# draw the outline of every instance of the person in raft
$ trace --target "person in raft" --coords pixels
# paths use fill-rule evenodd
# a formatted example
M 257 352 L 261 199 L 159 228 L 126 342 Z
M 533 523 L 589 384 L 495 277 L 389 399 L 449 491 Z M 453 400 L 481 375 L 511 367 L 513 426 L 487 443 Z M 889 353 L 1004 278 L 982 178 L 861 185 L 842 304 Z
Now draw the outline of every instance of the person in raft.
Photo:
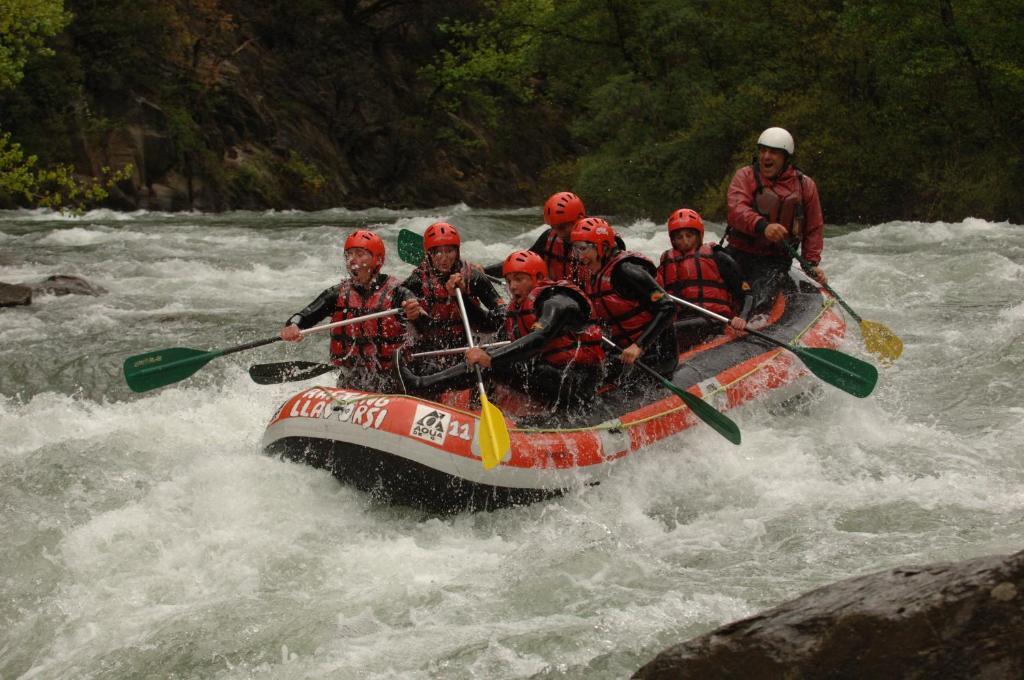
M 454 291 L 456 287 L 461 290 L 470 324 L 474 331 L 493 333 L 501 328 L 505 315 L 505 303 L 481 269 L 461 259 L 461 240 L 458 230 L 451 224 L 440 222 L 429 225 L 423 236 L 424 260 L 402 284 L 417 297 L 428 319 L 416 328 L 419 336 L 415 344 L 416 350 L 427 351 L 463 347 L 467 345 L 464 327 Z M 434 358 L 430 363 L 435 368 L 442 368 L 460 362 L 463 358 L 457 354 Z
M 820 264 L 823 245 L 823 215 L 816 183 L 793 164 L 795 145 L 792 135 L 784 128 L 772 127 L 763 131 L 757 142 L 757 152 L 751 164 L 738 170 L 731 181 L 727 195 L 727 228 L 725 236 L 727 252 L 736 260 L 753 288 L 755 310 L 761 310 L 772 303 L 786 278 L 793 259 L 783 243 L 801 252 L 804 259 L 812 266 L 806 272 L 821 284 L 828 280 Z
M 578 195 L 568 191 L 562 191 L 551 195 L 544 204 L 543 211 L 544 222 L 551 227 L 543 232 L 529 250 L 540 255 L 547 265 L 549 276 L 552 280 L 577 280 L 571 253 L 570 234 L 577 221 L 586 217 L 585 207 Z M 488 266 L 485 270 L 488 275 L 501 276 L 503 262 Z M 625 249 L 624 243 L 616 237 L 619 248 Z
M 604 219 L 586 218 L 577 222 L 571 234 L 573 257 L 579 261 L 587 293 L 596 312 L 597 320 L 610 330 L 611 339 L 621 350 L 616 361 L 609 364 L 607 382 L 613 382 L 628 392 L 634 387 L 646 389 L 651 380 L 646 371 L 632 370 L 630 366 L 639 360 L 659 374 L 670 379 L 678 365 L 678 348 L 673 327 L 676 307 L 656 280 L 656 267 L 649 259 L 637 253 L 623 250 L 617 246 L 614 230 Z
M 657 281 L 668 293 L 723 316 L 730 318 L 729 327 L 738 331 L 744 330 L 752 308 L 753 300 L 750 287 L 743 277 L 737 263 L 716 243 L 703 243 L 705 225 L 700 215 L 692 209 L 682 208 L 673 212 L 668 219 L 667 228 L 672 247 L 662 253 L 656 277 Z M 675 326 L 677 341 L 682 351 L 720 332 L 720 323 L 681 305 L 677 311 Z
M 400 363 L 397 371 L 410 393 L 430 394 L 444 390 L 469 387 L 475 383 L 474 365 L 486 369 L 493 380 L 531 395 L 551 411 L 576 411 L 591 406 L 603 376 L 604 351 L 600 329 L 592 320 L 592 307 L 585 293 L 570 281 L 549 281 L 546 264 L 540 256 L 530 251 L 521 250 L 511 253 L 503 263 L 503 273 L 512 297 L 505 320 L 504 335 L 511 343 L 502 347 L 488 350 L 473 348 L 465 353 L 465 363 L 431 375 L 417 376 Z
M 346 267 L 350 277 L 325 290 L 311 303 L 288 320 L 279 337 L 286 341 L 300 341 L 303 337 L 298 331 L 311 327 L 327 317 L 334 322 L 401 307 L 406 319 L 421 327 L 427 319 L 418 301 L 411 291 L 401 286 L 397 278 L 381 273 L 385 257 L 385 246 L 380 237 L 371 231 L 361 229 L 349 234 L 344 245 Z M 398 314 L 332 329 L 330 333 L 330 362 L 342 368 L 337 385 L 369 391 L 384 392 L 394 391 L 390 371 L 396 353 L 406 341 L 406 326 Z

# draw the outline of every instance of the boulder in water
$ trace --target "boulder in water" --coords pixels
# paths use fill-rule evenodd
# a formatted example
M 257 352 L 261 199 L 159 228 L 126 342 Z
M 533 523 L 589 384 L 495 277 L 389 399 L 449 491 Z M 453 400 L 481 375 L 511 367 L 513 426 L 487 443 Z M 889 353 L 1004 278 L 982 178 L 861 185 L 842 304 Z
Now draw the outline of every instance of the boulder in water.
M 81 277 L 69 275 L 53 275 L 38 283 L 31 284 L 31 290 L 37 294 L 51 294 L 59 296 L 72 294 L 97 296 L 108 293 L 105 289 L 88 281 Z
M 753 617 L 726 626 L 663 651 L 633 676 L 644 680 L 698 678 L 865 678 L 869 677 L 998 679 L 1024 676 L 1024 551 L 1008 556 L 990 556 L 962 562 L 899 568 L 831 584 Z
M 0 307 L 17 306 L 30 305 L 32 296 L 32 289 L 28 286 L 17 284 L 0 283 Z

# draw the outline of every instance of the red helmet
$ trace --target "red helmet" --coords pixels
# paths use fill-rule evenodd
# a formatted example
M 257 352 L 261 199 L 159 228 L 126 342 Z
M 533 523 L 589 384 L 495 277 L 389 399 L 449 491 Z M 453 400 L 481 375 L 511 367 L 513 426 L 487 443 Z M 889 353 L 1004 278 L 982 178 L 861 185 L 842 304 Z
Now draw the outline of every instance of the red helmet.
M 548 198 L 544 206 L 544 221 L 551 226 L 556 226 L 568 223 L 573 223 L 586 215 L 582 200 L 575 194 L 567 191 L 554 194 Z
M 426 251 L 442 246 L 452 246 L 459 247 L 461 242 L 460 236 L 456 228 L 451 224 L 444 222 L 437 222 L 429 226 L 424 233 L 423 240 L 423 246 Z
M 374 266 L 379 269 L 383 265 L 385 257 L 385 247 L 381 238 L 373 232 L 363 229 L 359 229 L 350 234 L 345 241 L 344 248 L 346 251 L 353 248 L 362 248 L 368 250 L 374 257 Z
M 692 229 L 698 231 L 703 238 L 704 230 L 704 226 L 702 218 L 696 211 L 686 208 L 675 210 L 670 216 L 667 225 L 669 235 L 678 230 L 685 229 Z
M 548 278 L 548 271 L 547 266 L 543 258 L 535 252 L 527 250 L 519 250 L 512 253 L 506 258 L 503 264 L 502 273 L 504 277 L 508 277 L 514 273 L 525 273 L 530 275 L 537 282 Z
M 616 247 L 616 238 L 615 231 L 607 221 L 601 218 L 590 217 L 578 221 L 571 232 L 570 239 L 571 243 L 584 242 L 595 244 L 602 259 Z

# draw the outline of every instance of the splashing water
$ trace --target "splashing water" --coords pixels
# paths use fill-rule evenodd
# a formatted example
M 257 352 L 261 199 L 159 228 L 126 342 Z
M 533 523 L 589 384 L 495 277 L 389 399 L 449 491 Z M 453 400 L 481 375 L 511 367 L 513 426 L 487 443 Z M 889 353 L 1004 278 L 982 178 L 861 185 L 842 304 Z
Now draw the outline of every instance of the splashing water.
M 276 333 L 284 321 L 343 273 L 343 233 L 359 225 L 378 229 L 389 245 L 386 270 L 403 276 L 411 270 L 393 249 L 399 229 L 419 231 L 440 218 L 457 224 L 465 235 L 464 258 L 487 264 L 531 243 L 543 229 L 536 210 L 486 211 L 460 205 L 427 212 L 376 210 L 205 215 L 95 212 L 73 219 L 38 211 L 0 213 L 0 282 L 33 282 L 55 273 L 80 275 L 110 291 L 102 297 L 40 296 L 28 307 L 0 309 L 0 506 L 1 510 L 0 677 L 537 678 L 624 678 L 665 647 L 832 581 L 901 564 L 957 559 L 1020 550 L 1024 524 L 1022 366 L 1024 359 L 1024 230 L 1006 223 L 894 223 L 828 232 L 824 262 L 835 287 L 861 316 L 890 326 L 907 346 L 866 401 L 821 385 L 794 411 L 755 402 L 729 414 L 743 428 L 744 444 L 736 449 L 706 428 L 694 428 L 624 462 L 604 484 L 532 506 L 442 519 L 373 504 L 326 473 L 266 457 L 258 449 L 263 427 L 275 407 L 301 385 L 256 386 L 244 372 L 254 362 L 325 358 L 326 341 L 276 345 L 215 360 L 190 379 L 144 395 L 131 394 L 120 376 L 124 357 L 164 347 L 223 348 Z M 655 257 L 669 245 L 660 223 L 641 221 L 621 226 L 628 247 Z M 842 349 L 870 360 L 853 334 Z

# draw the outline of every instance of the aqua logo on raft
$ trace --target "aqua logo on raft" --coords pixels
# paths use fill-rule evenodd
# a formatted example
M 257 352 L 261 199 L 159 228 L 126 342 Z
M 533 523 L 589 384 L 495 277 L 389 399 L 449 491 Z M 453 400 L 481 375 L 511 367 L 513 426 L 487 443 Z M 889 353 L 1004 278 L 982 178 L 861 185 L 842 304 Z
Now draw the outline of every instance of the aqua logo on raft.
M 421 404 L 417 404 L 413 425 L 410 431 L 410 435 L 437 445 L 443 445 L 446 439 L 451 414 L 442 410 Z

